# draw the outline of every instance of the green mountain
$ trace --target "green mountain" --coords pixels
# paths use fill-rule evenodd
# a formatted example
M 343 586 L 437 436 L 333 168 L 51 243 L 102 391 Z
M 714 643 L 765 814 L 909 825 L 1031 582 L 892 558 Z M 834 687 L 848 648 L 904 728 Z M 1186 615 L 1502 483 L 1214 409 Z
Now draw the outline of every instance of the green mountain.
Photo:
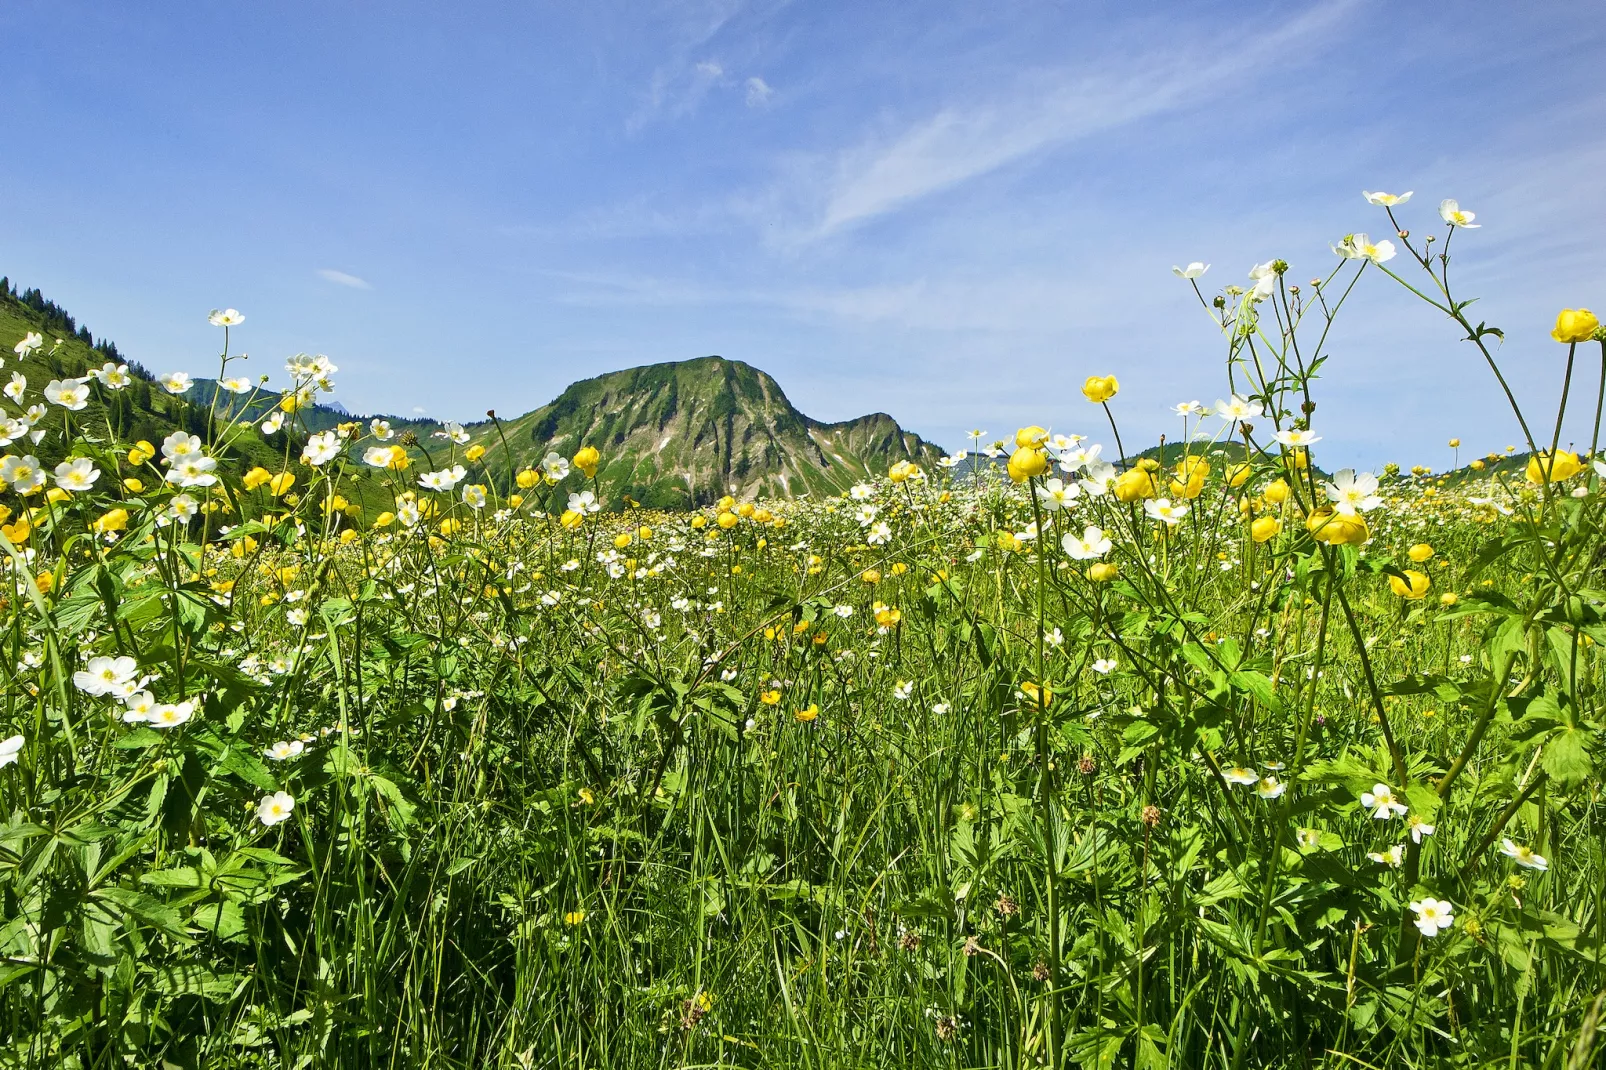
M 943 453 L 940 448 L 903 429 L 888 414 L 876 413 L 838 423 L 817 422 L 795 409 L 773 377 L 745 363 L 714 356 L 657 364 L 611 373 L 572 384 L 554 402 L 500 425 L 501 434 L 477 424 L 474 437 L 488 445 L 487 465 L 502 471 L 537 464 L 549 450 L 568 456 L 584 445 L 595 446 L 603 455 L 602 481 L 611 493 L 627 495 L 651 507 L 676 508 L 709 503 L 725 494 L 788 498 L 806 495 L 835 495 L 905 459 L 929 468 Z

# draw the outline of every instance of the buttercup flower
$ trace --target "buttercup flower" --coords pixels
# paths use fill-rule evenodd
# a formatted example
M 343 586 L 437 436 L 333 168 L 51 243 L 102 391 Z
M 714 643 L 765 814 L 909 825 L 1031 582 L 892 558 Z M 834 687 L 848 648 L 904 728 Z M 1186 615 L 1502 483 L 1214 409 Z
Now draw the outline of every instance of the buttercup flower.
M 1582 464 L 1577 454 L 1566 450 L 1557 450 L 1553 459 L 1548 451 L 1539 451 L 1531 456 L 1525 468 L 1524 475 L 1528 482 L 1538 485 L 1551 481 L 1562 481 L 1570 478 L 1582 470 Z
M 1118 394 L 1119 384 L 1114 374 L 1105 376 L 1091 376 L 1087 378 L 1082 391 L 1089 401 L 1095 403 L 1104 403 Z
M 1589 341 L 1600 324 L 1596 315 L 1586 308 L 1564 309 L 1559 313 L 1551 335 L 1555 341 L 1563 343 L 1579 343 Z
M 1431 586 L 1431 579 L 1425 574 L 1416 570 L 1405 570 L 1403 580 L 1398 576 L 1389 576 L 1390 587 L 1394 594 L 1408 600 L 1419 600 L 1425 596 Z

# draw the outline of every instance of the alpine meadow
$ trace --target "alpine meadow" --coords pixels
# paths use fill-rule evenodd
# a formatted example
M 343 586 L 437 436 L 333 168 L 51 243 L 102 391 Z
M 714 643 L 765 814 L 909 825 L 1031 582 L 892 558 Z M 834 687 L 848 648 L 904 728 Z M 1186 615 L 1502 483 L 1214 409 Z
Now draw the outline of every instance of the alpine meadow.
M 805 418 L 764 372 L 721 357 L 652 366 L 584 381 L 529 415 L 470 424 L 350 415 L 327 405 L 337 367 L 326 355 L 294 355 L 283 390 L 241 371 L 248 316 L 216 310 L 217 364 L 148 374 L 34 292 L 0 301 L 7 382 L 0 405 L 0 674 L 0 1067 L 667 1069 L 701 1067 L 1179 1068 L 1600 1067 L 1606 1057 L 1606 692 L 1606 460 L 1600 457 L 1606 332 L 1587 308 L 1561 308 L 1550 338 L 1500 330 L 1498 292 L 1473 305 L 1451 267 L 1501 256 L 1499 233 L 1458 203 L 1367 192 L 1373 232 L 1345 235 L 1321 263 L 1268 262 L 1218 290 L 1201 262 L 1174 270 L 1221 355 L 1218 400 L 1177 405 L 1182 436 L 1122 446 L 1121 367 L 1085 380 L 1082 433 L 1030 425 L 948 455 L 882 414 L 835 424 Z M 1323 467 L 1322 385 L 1352 375 L 1328 347 L 1354 293 L 1371 290 L 1461 339 L 1459 374 L 1508 401 L 1523 443 L 1447 471 Z M 1557 383 L 1554 409 L 1525 412 L 1507 378 Z

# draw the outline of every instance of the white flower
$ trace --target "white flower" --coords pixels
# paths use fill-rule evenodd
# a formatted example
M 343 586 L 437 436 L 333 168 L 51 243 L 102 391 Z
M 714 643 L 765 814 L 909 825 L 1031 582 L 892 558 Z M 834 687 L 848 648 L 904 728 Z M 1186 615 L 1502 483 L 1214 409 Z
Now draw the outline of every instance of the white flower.
M 371 434 L 381 441 L 387 441 L 395 435 L 391 425 L 387 420 L 375 417 L 371 420 L 369 425 Z
M 257 818 L 264 826 L 271 827 L 288 819 L 294 810 L 295 800 L 290 794 L 280 791 L 270 796 L 263 797 L 260 801 L 257 810 Z
M 168 392 L 175 395 L 182 394 L 189 390 L 193 384 L 193 380 L 187 372 L 173 372 L 159 377 L 158 381 Z
M 1259 417 L 1263 411 L 1262 403 L 1233 394 L 1230 401 L 1217 400 L 1215 408 L 1217 415 L 1230 421 L 1240 421 Z
M 1363 196 L 1371 204 L 1375 206 L 1393 207 L 1403 205 L 1409 201 L 1415 191 L 1408 191 L 1403 194 L 1396 195 L 1383 192 L 1373 192 L 1363 191 Z
M 1373 243 L 1364 232 L 1347 236 L 1342 242 L 1332 246 L 1333 251 L 1340 256 L 1351 259 L 1364 259 L 1380 264 L 1396 256 L 1396 249 L 1392 242 L 1384 240 Z
M 555 452 L 549 452 L 543 458 L 540 467 L 547 477 L 554 481 L 561 481 L 570 474 L 570 462 Z
M 169 703 L 157 704 L 144 718 L 145 722 L 153 728 L 166 729 L 179 726 L 189 721 L 194 713 L 195 705 L 193 701 L 185 701 L 177 703 Z
M 1051 478 L 1035 488 L 1034 492 L 1043 507 L 1051 512 L 1061 510 L 1078 497 L 1080 492 L 1075 483 L 1067 484 L 1056 478 Z
M 282 410 L 275 409 L 260 426 L 261 434 L 270 435 L 279 431 L 283 426 L 286 417 Z
M 1177 276 L 1187 280 L 1193 280 L 1198 278 L 1208 271 L 1210 265 L 1198 261 L 1189 263 L 1186 267 L 1173 266 L 1172 270 Z
M 874 485 L 861 483 L 855 485 L 850 489 L 849 494 L 852 499 L 856 501 L 865 501 L 873 497 L 875 490 Z
M 131 385 L 133 379 L 129 372 L 126 364 L 118 364 L 108 361 L 103 364 L 101 368 L 93 370 L 91 374 L 109 389 L 119 390 Z
M 10 737 L 0 742 L 0 768 L 18 761 L 20 752 L 26 741 L 23 735 L 18 734 Z
M 1146 501 L 1144 506 L 1146 515 L 1169 526 L 1176 526 L 1190 511 L 1190 506 L 1185 503 L 1174 504 L 1167 498 Z
M 840 619 L 846 619 L 852 616 L 854 612 L 854 606 L 846 604 L 839 604 L 833 608 L 832 613 Z
M 135 723 L 144 721 L 155 708 L 156 702 L 153 695 L 150 691 L 140 690 L 122 697 L 126 708 L 121 718 L 126 722 Z
M 1367 856 L 1372 862 L 1393 867 L 1399 867 L 1403 861 L 1404 845 L 1396 845 L 1381 852 L 1368 852 Z
M 214 471 L 218 462 L 213 458 L 195 455 L 182 458 L 174 461 L 165 477 L 166 481 L 182 487 L 209 486 L 218 482 Z
M 1379 483 L 1375 475 L 1368 473 L 1357 473 L 1352 469 L 1345 468 L 1335 473 L 1334 479 L 1324 485 L 1327 496 L 1335 505 L 1335 511 L 1341 514 L 1353 516 L 1358 512 L 1366 512 L 1381 506 L 1384 502 L 1377 494 Z
M 1310 849 L 1318 848 L 1320 844 L 1320 831 L 1310 828 L 1299 828 L 1296 833 L 1296 841 L 1300 847 Z
M 311 435 L 301 455 L 301 462 L 314 466 L 321 466 L 339 455 L 341 447 L 339 436 L 330 430 Z
M 464 444 L 469 441 L 470 435 L 460 424 L 453 421 L 449 421 L 444 424 L 444 428 L 433 433 L 433 437 L 448 440 L 456 444 Z
M 425 473 L 419 478 L 420 485 L 427 489 L 450 492 L 466 475 L 466 469 L 459 465 L 455 465 L 448 469 Z
M 1081 469 L 1089 468 L 1098 462 L 1102 449 L 1102 444 L 1094 444 L 1084 447 L 1074 444 L 1060 450 L 1058 459 L 1060 469 L 1067 474 L 1072 474 Z
M 86 379 L 52 380 L 44 389 L 44 397 L 52 403 L 72 411 L 82 410 L 87 405 L 89 394 Z
M 862 504 L 853 510 L 853 515 L 861 526 L 867 527 L 875 521 L 879 510 L 874 504 Z
M 579 492 L 571 492 L 568 498 L 567 507 L 570 511 L 577 513 L 597 513 L 601 507 L 594 494 L 591 490 L 584 490 Z
M 1114 465 L 1100 460 L 1087 464 L 1080 482 L 1082 489 L 1092 496 L 1097 497 L 1105 495 L 1118 474 Z
M 1476 213 L 1462 210 L 1456 199 L 1444 199 L 1438 209 L 1442 219 L 1449 225 L 1466 229 L 1476 229 L 1482 225 L 1472 222 L 1476 217 Z
M 1268 776 L 1258 781 L 1256 788 L 1256 793 L 1260 798 L 1268 801 L 1278 798 L 1286 792 L 1286 784 L 1279 781 L 1275 776 Z
M 1055 627 L 1044 634 L 1043 638 L 1045 643 L 1055 647 L 1063 646 L 1064 637 L 1059 627 Z
M 1222 771 L 1222 777 L 1230 784 L 1238 786 L 1245 786 L 1257 784 L 1260 778 L 1255 769 L 1247 767 L 1232 767 Z
M 168 502 L 168 513 L 174 521 L 188 521 L 199 513 L 199 503 L 191 496 L 187 494 L 178 494 Z
M 31 455 L 21 456 L 7 455 L 0 459 L 0 482 L 10 486 L 12 490 L 21 495 L 31 494 L 45 485 L 46 475 L 37 458 Z
M 1273 267 L 1273 261 L 1255 264 L 1249 272 L 1249 278 L 1255 281 L 1255 285 L 1250 294 L 1251 300 L 1258 302 L 1269 298 L 1275 290 L 1278 276 Z
M 1066 553 L 1075 560 L 1095 560 L 1112 550 L 1113 544 L 1100 527 L 1088 525 L 1080 537 L 1073 533 L 1067 533 L 1062 537 L 1061 544 Z
M 197 436 L 181 431 L 177 431 L 168 435 L 163 441 L 161 448 L 162 456 L 170 462 L 191 456 L 200 455 L 203 450 L 202 440 Z
M 1277 432 L 1275 436 L 1276 441 L 1289 448 L 1303 448 L 1321 440 L 1321 436 L 1315 435 L 1313 431 L 1306 429 L 1286 429 Z
M 1370 811 L 1373 818 L 1379 820 L 1387 820 L 1393 817 L 1404 815 L 1409 808 L 1398 799 L 1387 785 L 1377 782 L 1371 791 L 1362 793 L 1361 802 L 1363 809 Z
M 1419 845 L 1424 837 L 1431 836 L 1437 831 L 1435 826 L 1426 822 L 1420 815 L 1413 814 L 1408 818 L 1407 825 L 1412 841 Z
M 866 542 L 870 545 L 883 545 L 891 540 L 892 532 L 889 524 L 884 521 L 878 521 L 871 526 L 866 536 Z
M 1453 905 L 1447 901 L 1428 897 L 1418 901 L 1411 901 L 1409 905 L 1411 910 L 1417 914 L 1414 923 L 1423 936 L 1431 938 L 1437 936 L 1442 931 L 1452 928 L 1454 924 Z
M 219 380 L 218 385 L 222 389 L 235 394 L 243 394 L 251 392 L 253 388 L 253 383 L 250 379 L 243 377 L 227 377 Z
M 23 339 L 14 346 L 14 351 L 18 356 L 26 358 L 34 351 L 42 347 L 43 343 L 43 335 L 38 332 L 28 332 Z
M 13 401 L 20 404 L 27 387 L 27 378 L 20 372 L 14 371 L 2 392 Z
M 89 458 L 81 457 L 70 461 L 65 461 L 55 467 L 54 472 L 55 481 L 60 488 L 73 492 L 89 491 L 101 474 Z
M 1547 859 L 1536 853 L 1529 847 L 1517 844 L 1508 838 L 1502 838 L 1501 853 L 1511 858 L 1520 866 L 1543 871 L 1548 869 L 1548 863 Z
M 1094 661 L 1091 666 L 1094 671 L 1101 674 L 1107 674 L 1115 670 L 1118 666 L 1117 660 L 1113 659 L 1100 658 Z
M 900 700 L 906 700 L 911 696 L 914 686 L 913 682 L 909 681 L 899 681 L 895 686 L 893 692 L 894 697 Z
M 480 509 L 485 507 L 487 500 L 487 491 L 483 485 L 464 485 L 462 492 L 462 501 L 471 508 Z
M 1190 401 L 1176 404 L 1173 410 L 1176 415 L 1183 417 L 1206 415 L 1210 411 L 1197 400 Z
M 230 327 L 243 323 L 245 317 L 235 309 L 229 308 L 221 310 L 213 309 L 208 317 L 210 325 Z

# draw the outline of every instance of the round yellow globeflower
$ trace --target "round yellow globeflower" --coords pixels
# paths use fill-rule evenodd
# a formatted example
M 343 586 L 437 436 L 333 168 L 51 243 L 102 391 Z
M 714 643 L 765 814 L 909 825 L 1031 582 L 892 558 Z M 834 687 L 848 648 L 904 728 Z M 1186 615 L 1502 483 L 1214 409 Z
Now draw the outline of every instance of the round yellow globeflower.
M 1390 589 L 1398 596 L 1408 600 L 1420 600 L 1425 596 L 1431 586 L 1431 579 L 1425 574 L 1416 570 L 1406 570 L 1403 579 L 1399 576 L 1389 576 Z
M 1090 566 L 1087 571 L 1088 578 L 1095 582 L 1108 582 L 1114 580 L 1119 574 L 1119 566 L 1112 562 L 1099 562 Z
M 1267 486 L 1262 495 L 1267 502 L 1273 504 L 1283 504 L 1291 494 L 1291 488 L 1285 480 L 1279 478 Z
M 1030 478 L 1044 473 L 1049 468 L 1045 452 L 1034 447 L 1022 446 L 1012 453 L 1007 463 L 1008 475 L 1016 482 L 1024 482 Z
M 514 479 L 521 489 L 531 489 L 541 483 L 541 475 L 539 471 L 533 468 L 526 468 L 519 471 Z
M 1563 309 L 1558 315 L 1556 324 L 1551 333 L 1553 340 L 1562 343 L 1577 343 L 1589 341 L 1600 324 L 1598 318 L 1587 308 Z
M 465 459 L 472 463 L 482 458 L 486 452 L 486 447 L 482 444 L 473 444 L 464 452 Z
M 1262 517 L 1255 520 L 1251 526 L 1251 537 L 1255 543 L 1264 543 L 1277 535 L 1283 529 L 1280 521 L 1273 517 Z
M 1115 480 L 1112 489 L 1118 499 L 1123 502 L 1133 502 L 1143 499 L 1158 497 L 1158 491 L 1151 473 L 1144 468 L 1135 468 L 1124 473 Z
M 1048 437 L 1048 430 L 1036 425 L 1029 426 L 1018 429 L 1015 435 L 1015 443 L 1017 447 L 1040 447 Z
M 1432 546 L 1426 543 L 1419 543 L 1410 547 L 1407 552 L 1408 557 L 1415 563 L 1421 563 L 1430 559 L 1434 556 L 1435 552 Z
M 91 526 L 97 533 L 106 533 L 126 530 L 129 519 L 129 515 L 126 510 L 119 507 L 111 509 L 93 522 Z
M 1229 486 L 1235 489 L 1242 486 L 1248 479 L 1252 473 L 1251 465 L 1245 461 L 1227 467 L 1227 481 Z
M 589 446 L 583 446 L 571 459 L 574 466 L 582 471 L 587 478 L 594 478 L 600 461 L 600 453 L 596 448 Z
M 1458 601 L 1458 597 L 1456 593 L 1452 592 L 1444 593 L 1440 598 L 1441 605 L 1448 607 L 1454 606 Z
M 1363 516 L 1358 515 L 1346 515 L 1338 513 L 1330 507 L 1325 506 L 1313 512 L 1306 521 L 1307 529 L 1318 542 L 1334 545 L 1362 545 L 1371 536 Z
M 738 517 L 733 513 L 726 511 L 719 514 L 716 521 L 719 527 L 723 529 L 728 530 L 736 526 L 738 522 Z
M 1114 375 L 1105 376 L 1089 376 L 1085 382 L 1083 392 L 1090 402 L 1097 403 L 1103 403 L 1114 397 L 1118 393 L 1119 387 L 1118 381 Z
M 1553 461 L 1547 451 L 1541 451 L 1531 456 L 1525 469 L 1525 478 L 1531 483 L 1538 485 L 1551 481 L 1561 481 L 1572 477 L 1582 470 L 1582 463 L 1576 453 L 1564 450 L 1557 450 Z

